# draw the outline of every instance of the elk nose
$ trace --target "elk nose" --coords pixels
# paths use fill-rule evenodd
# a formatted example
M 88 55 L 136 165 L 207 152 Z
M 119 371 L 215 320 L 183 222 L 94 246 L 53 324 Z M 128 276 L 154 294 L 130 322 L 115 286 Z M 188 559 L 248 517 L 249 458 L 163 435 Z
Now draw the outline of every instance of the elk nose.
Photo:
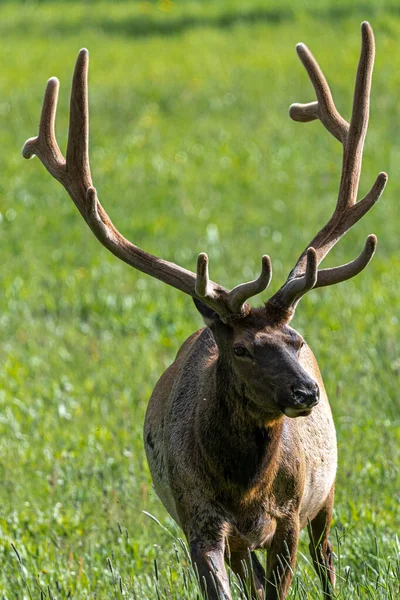
M 318 404 L 320 394 L 318 385 L 314 382 L 308 384 L 304 384 L 298 387 L 292 387 L 292 395 L 296 403 L 300 404 L 305 407 L 310 408 Z

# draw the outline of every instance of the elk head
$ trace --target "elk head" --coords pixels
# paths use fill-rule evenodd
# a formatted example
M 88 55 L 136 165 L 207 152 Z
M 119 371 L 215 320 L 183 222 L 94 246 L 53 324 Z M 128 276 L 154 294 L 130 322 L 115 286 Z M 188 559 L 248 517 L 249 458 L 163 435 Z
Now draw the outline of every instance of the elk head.
M 218 348 L 218 357 L 219 367 L 225 375 L 224 382 L 229 378 L 229 383 L 234 385 L 239 395 L 247 402 L 248 408 L 260 423 L 281 417 L 283 413 L 290 417 L 307 416 L 319 400 L 319 387 L 302 366 L 300 356 L 306 344 L 301 335 L 288 325 L 288 316 L 266 307 L 251 309 L 246 316 L 225 324 L 216 313 L 203 304 L 195 301 L 197 307 L 212 332 Z
M 303 122 L 319 119 L 325 127 L 343 146 L 342 174 L 336 207 L 330 219 L 306 247 L 282 287 L 261 308 L 251 309 L 247 300 L 267 288 L 271 278 L 271 263 L 268 256 L 262 256 L 260 276 L 253 281 L 240 284 L 230 291 L 209 279 L 207 254 L 199 254 L 195 273 L 146 252 L 123 237 L 113 224 L 98 199 L 96 190 L 92 184 L 88 155 L 88 96 L 87 92 L 88 52 L 84 49 L 79 52 L 72 83 L 68 144 L 65 159 L 56 141 L 54 127 L 59 82 L 56 78 L 50 78 L 45 94 L 38 136 L 26 141 L 22 155 L 27 158 L 37 155 L 47 169 L 66 189 L 89 227 L 102 244 L 116 256 L 133 267 L 174 287 L 191 296 L 214 334 L 221 364 L 228 366 L 238 388 L 242 390 L 258 410 L 270 416 L 285 414 L 292 417 L 308 414 L 318 401 L 318 385 L 307 375 L 300 360 L 304 339 L 288 325 L 299 301 L 310 289 L 336 284 L 353 277 L 365 268 L 375 252 L 376 236 L 369 235 L 362 253 L 352 262 L 338 267 L 318 270 L 318 266 L 332 247 L 378 200 L 386 184 L 387 174 L 379 174 L 370 192 L 357 202 L 363 147 L 369 116 L 369 99 L 374 57 L 374 38 L 370 25 L 363 22 L 361 55 L 358 65 L 351 121 L 347 122 L 337 111 L 328 84 L 316 61 L 305 45 L 299 44 L 296 49 L 316 92 L 317 101 L 306 104 L 293 104 L 290 108 L 291 119 Z

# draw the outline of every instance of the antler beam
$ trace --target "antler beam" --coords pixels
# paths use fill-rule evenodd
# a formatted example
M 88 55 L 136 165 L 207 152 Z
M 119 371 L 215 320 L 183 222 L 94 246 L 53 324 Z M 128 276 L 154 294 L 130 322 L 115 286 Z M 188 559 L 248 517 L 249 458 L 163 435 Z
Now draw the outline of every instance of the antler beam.
M 261 274 L 256 280 L 239 285 L 230 291 L 211 281 L 208 276 L 208 256 L 202 253 L 198 259 L 196 274 L 173 263 L 164 260 L 146 252 L 126 239 L 115 227 L 98 199 L 96 190 L 92 184 L 88 153 L 89 137 L 88 84 L 87 85 L 89 56 L 87 49 L 82 49 L 79 53 L 73 76 L 70 107 L 70 120 L 67 150 L 65 159 L 58 145 L 55 135 L 55 120 L 59 86 L 58 78 L 51 78 L 47 85 L 42 110 L 38 136 L 27 140 L 22 151 L 24 158 L 30 158 L 37 155 L 50 174 L 64 186 L 92 231 L 101 243 L 116 256 L 131 266 L 160 280 L 206 303 L 225 320 L 245 315 L 249 310 L 247 299 L 265 290 L 271 280 L 271 265 L 269 257 L 263 256 Z
M 336 208 L 328 223 L 321 229 L 302 253 L 284 285 L 268 302 L 289 309 L 294 307 L 304 293 L 313 287 L 320 287 L 334 284 L 350 278 L 359 273 L 370 261 L 374 253 L 377 241 L 375 236 L 369 235 L 364 249 L 358 258 L 347 264 L 339 267 L 317 271 L 314 283 L 311 287 L 304 282 L 310 281 L 310 261 L 312 256 L 312 268 L 314 268 L 314 253 L 317 267 L 329 251 L 350 228 L 374 205 L 381 195 L 387 182 L 387 173 L 380 172 L 370 192 L 357 203 L 357 197 L 361 168 L 363 147 L 368 125 L 370 92 L 375 50 L 373 31 L 369 23 L 363 22 L 361 28 L 361 52 L 357 71 L 352 114 L 350 124 L 345 120 L 337 110 L 328 84 L 317 62 L 305 44 L 297 44 L 297 52 L 309 76 L 318 100 L 307 104 L 294 104 L 290 107 L 289 114 L 292 119 L 301 122 L 307 122 L 318 119 L 333 136 L 343 144 L 342 172 Z

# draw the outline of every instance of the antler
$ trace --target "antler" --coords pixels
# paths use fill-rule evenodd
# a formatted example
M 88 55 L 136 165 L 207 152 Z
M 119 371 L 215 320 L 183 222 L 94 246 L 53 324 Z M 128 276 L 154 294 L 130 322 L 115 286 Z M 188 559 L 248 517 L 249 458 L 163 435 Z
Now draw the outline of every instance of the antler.
M 364 249 L 355 261 L 342 266 L 318 271 L 318 265 L 330 250 L 347 231 L 374 205 L 381 195 L 387 182 L 387 173 L 380 172 L 370 192 L 360 201 L 356 203 L 361 169 L 363 147 L 368 124 L 370 92 L 375 50 L 373 31 L 369 23 L 363 22 L 361 28 L 362 43 L 355 88 L 352 114 L 350 124 L 340 115 L 335 106 L 329 86 L 316 60 L 304 44 L 297 44 L 297 52 L 307 72 L 316 92 L 317 101 L 306 104 L 292 104 L 289 113 L 293 120 L 304 122 L 319 119 L 328 131 L 343 144 L 343 156 L 341 180 L 336 208 L 328 223 L 321 229 L 302 253 L 284 285 L 268 302 L 288 309 L 294 308 L 302 296 L 310 289 L 334 284 L 351 278 L 364 269 L 371 259 L 375 251 L 377 240 L 374 235 L 368 236 Z
M 56 140 L 54 127 L 59 85 L 57 78 L 52 78 L 48 81 L 43 104 L 38 136 L 27 140 L 22 151 L 24 158 L 30 158 L 37 155 L 50 174 L 61 183 L 69 194 L 92 231 L 101 243 L 116 256 L 131 266 L 160 280 L 204 302 L 211 307 L 225 320 L 246 315 L 249 310 L 246 300 L 266 289 L 270 282 L 272 271 L 269 256 L 263 256 L 261 273 L 257 280 L 241 284 L 229 291 L 209 279 L 208 272 L 208 256 L 202 252 L 198 257 L 196 274 L 173 263 L 164 260 L 146 252 L 126 239 L 114 226 L 98 199 L 96 190 L 92 185 L 88 154 L 89 125 L 87 81 L 89 57 L 87 49 L 82 49 L 78 56 L 73 77 L 71 94 L 69 131 L 66 160 L 61 152 Z

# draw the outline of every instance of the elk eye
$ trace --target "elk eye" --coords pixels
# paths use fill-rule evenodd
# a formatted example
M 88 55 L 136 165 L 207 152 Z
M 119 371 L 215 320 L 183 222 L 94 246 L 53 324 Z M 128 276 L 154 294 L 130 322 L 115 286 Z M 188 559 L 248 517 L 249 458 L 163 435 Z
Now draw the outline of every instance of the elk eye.
M 301 350 L 305 345 L 306 344 L 304 340 L 302 339 L 299 345 L 299 347 L 298 351 L 300 352 Z
M 238 347 L 234 347 L 234 354 L 239 357 L 249 356 L 250 358 L 250 354 L 246 348 L 242 346 L 236 346 Z

